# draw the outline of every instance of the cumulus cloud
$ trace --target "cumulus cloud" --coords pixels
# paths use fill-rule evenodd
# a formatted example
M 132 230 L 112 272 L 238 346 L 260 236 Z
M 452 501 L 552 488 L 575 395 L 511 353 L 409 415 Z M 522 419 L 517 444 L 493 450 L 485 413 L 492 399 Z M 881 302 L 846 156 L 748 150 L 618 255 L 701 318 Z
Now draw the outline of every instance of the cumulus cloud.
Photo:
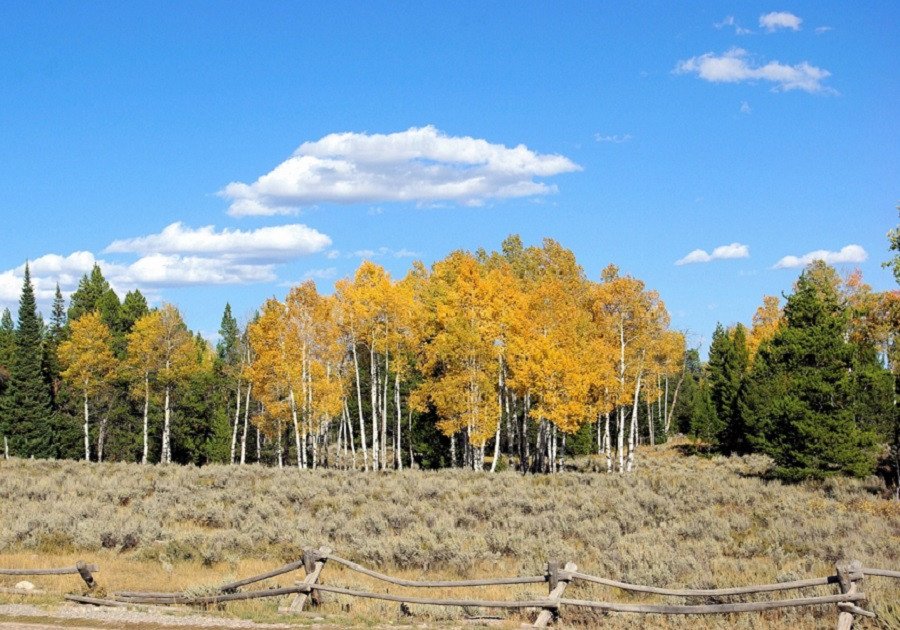
M 231 182 L 219 194 L 230 201 L 229 214 L 237 216 L 290 214 L 302 207 L 323 202 L 342 203 L 414 202 L 421 203 L 448 201 L 466 205 L 479 205 L 490 199 L 543 195 L 555 192 L 557 187 L 536 180 L 582 169 L 563 155 L 537 153 L 520 144 L 512 148 L 477 138 L 447 136 L 431 125 L 390 134 L 343 133 L 330 134 L 317 141 L 303 143 L 291 157 L 252 183 Z
M 676 265 L 682 265 L 696 263 L 707 263 L 715 260 L 745 258 L 749 257 L 749 246 L 735 242 L 730 244 L 717 247 L 710 254 L 702 249 L 695 249 L 682 258 L 675 262 Z
M 802 19 L 794 14 L 787 12 L 772 12 L 760 16 L 759 21 L 760 27 L 764 28 L 769 32 L 773 32 L 780 29 L 790 29 L 794 31 L 799 31 L 801 27 Z
M 773 82 L 775 91 L 788 91 L 797 89 L 809 92 L 834 92 L 825 86 L 821 83 L 832 74 L 828 71 L 812 65 L 805 61 L 794 65 L 786 65 L 774 60 L 763 65 L 757 65 L 749 58 L 746 50 L 739 48 L 733 48 L 721 55 L 708 53 L 679 62 L 674 70 L 675 74 L 695 74 L 704 80 L 715 83 L 734 83 L 759 80 Z
M 217 232 L 213 226 L 207 226 L 196 229 L 187 228 L 179 221 L 166 227 L 160 233 L 139 237 L 114 241 L 104 251 L 110 253 L 163 254 L 178 255 L 190 254 L 209 255 L 229 260 L 248 260 L 279 261 L 319 252 L 331 245 L 331 238 L 302 224 L 295 224 L 266 227 L 248 231 L 223 229 Z
M 851 244 L 842 248 L 838 251 L 818 250 L 810 252 L 801 256 L 788 255 L 780 259 L 773 267 L 777 269 L 784 268 L 789 268 L 804 267 L 817 260 L 821 260 L 829 264 L 850 264 L 861 263 L 868 259 L 868 255 L 864 248 L 855 244 Z

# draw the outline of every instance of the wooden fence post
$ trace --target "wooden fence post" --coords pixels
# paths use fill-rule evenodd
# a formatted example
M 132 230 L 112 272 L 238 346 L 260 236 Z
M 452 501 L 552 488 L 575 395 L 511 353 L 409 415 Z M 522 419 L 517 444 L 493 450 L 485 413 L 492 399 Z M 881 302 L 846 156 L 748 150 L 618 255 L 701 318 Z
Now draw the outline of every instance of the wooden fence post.
M 548 598 L 554 605 L 546 607 L 540 612 L 532 627 L 541 628 L 547 627 L 550 621 L 558 617 L 558 601 L 563 595 L 568 585 L 572 578 L 571 573 L 577 571 L 577 565 L 570 562 L 566 564 L 561 575 L 559 569 L 560 562 L 556 559 L 552 559 L 548 562 L 547 569 L 547 577 L 550 590 Z
M 857 560 L 845 561 L 836 564 L 836 568 L 839 585 L 842 594 L 853 594 L 857 592 L 857 583 L 863 579 L 862 566 L 861 562 Z M 837 626 L 837 630 L 850 630 L 853 625 L 854 619 L 854 613 L 860 609 L 852 602 L 843 602 L 838 604 L 840 610 L 838 622 Z
M 91 566 L 82 561 L 78 561 L 76 564 L 76 568 L 79 574 L 86 584 L 89 590 L 95 589 L 96 583 L 91 572 Z M 94 567 L 95 571 L 96 567 Z
M 304 568 L 306 572 L 306 577 L 301 584 L 311 585 L 316 583 L 328 557 L 331 552 L 331 548 L 323 547 L 318 550 L 304 550 L 303 555 Z M 314 606 L 320 604 L 320 594 L 318 590 L 313 590 L 308 593 L 298 593 L 288 607 L 279 609 L 279 612 L 292 614 L 301 612 L 306 604 L 310 598 Z

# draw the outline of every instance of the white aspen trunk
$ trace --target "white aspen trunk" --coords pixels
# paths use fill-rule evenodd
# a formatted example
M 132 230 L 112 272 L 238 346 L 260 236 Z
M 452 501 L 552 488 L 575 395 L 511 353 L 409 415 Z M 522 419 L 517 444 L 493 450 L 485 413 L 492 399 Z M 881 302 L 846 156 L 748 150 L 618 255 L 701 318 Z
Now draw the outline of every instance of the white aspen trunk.
M 148 417 L 149 413 L 149 373 L 145 371 L 145 377 L 144 381 L 145 389 L 143 416 L 143 447 L 142 464 L 145 465 L 148 463 L 149 439 Z
M 484 456 L 485 452 L 486 440 L 482 440 L 480 446 L 479 445 L 478 458 L 477 468 L 480 472 L 484 470 Z
M 451 445 L 450 443 L 451 449 L 451 468 L 456 468 L 456 435 L 455 433 L 450 436 Z
M 353 470 L 356 470 L 356 454 L 354 440 L 352 423 L 347 402 L 345 397 L 344 402 L 344 411 L 346 415 L 348 435 L 352 457 L 352 464 Z
M 620 405 L 618 409 L 617 428 L 617 447 L 618 469 L 619 473 L 625 473 L 624 454 L 624 429 L 625 425 L 624 412 L 624 407 Z
M 277 423 L 277 441 L 276 445 L 278 465 L 279 469 L 283 469 L 283 454 L 282 437 L 283 431 L 280 418 Z
M 248 385 L 246 396 L 244 419 L 241 443 L 240 462 L 241 465 L 245 464 L 246 460 L 246 454 L 247 440 L 249 425 L 249 411 L 252 389 L 252 380 Z
M 346 454 L 344 446 L 345 418 L 342 408 L 341 417 L 337 438 L 337 447 L 336 451 L 337 455 L 337 465 L 339 469 L 344 469 L 345 456 Z
M 359 426 L 361 445 L 363 452 L 363 457 L 364 471 L 368 471 L 369 461 L 362 404 L 362 400 L 361 385 L 358 358 L 357 353 L 355 339 L 353 339 L 351 344 L 354 363 L 356 386 L 358 406 Z
M 84 422 L 83 428 L 84 432 L 85 461 L 90 461 L 89 425 L 89 411 L 87 387 L 85 387 L 83 400 Z
M 374 340 L 370 340 L 370 399 L 372 418 L 372 456 L 373 470 L 376 471 L 380 470 L 379 460 L 380 456 L 378 414 L 379 407 L 377 398 L 379 389 L 378 385 L 377 366 L 375 359 L 374 346 Z
M 103 461 L 105 440 L 105 433 L 108 420 L 108 414 L 101 419 L 98 429 L 97 446 L 96 453 L 97 451 L 97 463 L 102 463 Z
M 638 371 L 635 389 L 629 436 L 629 447 L 626 468 L 626 472 L 633 471 L 636 443 L 637 427 L 639 408 L 639 397 L 642 375 L 642 371 Z
M 381 466 L 382 470 L 386 470 L 388 466 L 387 447 L 388 442 L 387 437 L 388 384 L 389 382 L 389 353 L 386 349 L 385 356 L 383 382 L 383 389 L 381 399 L 382 408 L 381 409 L 382 422 L 381 429 L 381 445 L 382 449 L 381 460 Z
M 668 437 L 671 429 L 671 422 L 676 406 L 680 389 L 684 380 L 686 369 L 686 363 L 683 368 L 682 372 L 673 394 L 672 404 L 665 418 L 665 431 Z
M 605 419 L 604 438 L 606 460 L 608 473 L 612 473 L 612 459 L 610 431 L 610 416 L 609 411 L 606 411 L 604 415 Z
M 170 387 L 168 384 L 165 388 L 164 417 L 164 424 L 162 442 L 162 451 L 161 462 L 167 464 L 171 462 L 170 443 L 170 425 L 171 415 L 170 406 Z
M 257 463 L 260 463 L 261 459 L 261 435 L 258 427 L 256 427 L 256 451 Z
M 401 436 L 402 411 L 401 406 L 400 379 L 399 371 L 395 375 L 394 389 L 395 397 L 395 403 L 397 416 L 396 431 L 396 444 L 395 448 L 396 454 L 396 465 L 398 470 L 402 470 L 403 466 L 402 459 Z
M 655 440 L 654 421 L 652 410 L 652 406 L 648 401 L 647 405 L 648 419 L 649 441 L 651 446 L 655 446 L 656 442 Z
M 234 423 L 232 433 L 230 453 L 230 464 L 234 464 L 235 462 L 238 428 L 240 421 L 241 395 L 241 384 L 239 379 L 236 397 L 236 407 L 234 419 Z
M 294 429 L 297 463 L 298 469 L 303 469 L 301 439 L 294 391 L 292 386 L 289 390 L 289 398 L 293 425 Z
M 521 439 L 523 450 L 523 458 L 521 463 L 522 471 L 525 472 L 529 466 L 530 454 L 529 450 L 530 446 L 528 439 L 528 419 L 530 411 L 530 392 L 526 392 L 525 396 L 521 435 Z
M 318 465 L 318 428 L 314 426 L 313 390 L 312 375 L 311 370 L 307 370 L 307 394 L 308 434 L 310 438 L 312 449 L 312 468 L 316 469 Z M 304 447 L 306 444 L 306 436 L 304 436 Z
M 669 386 L 669 378 L 667 373 L 665 377 L 664 409 L 660 417 L 665 421 L 668 417 L 668 408 Z M 668 432 L 668 428 L 667 423 L 665 426 L 667 434 Z

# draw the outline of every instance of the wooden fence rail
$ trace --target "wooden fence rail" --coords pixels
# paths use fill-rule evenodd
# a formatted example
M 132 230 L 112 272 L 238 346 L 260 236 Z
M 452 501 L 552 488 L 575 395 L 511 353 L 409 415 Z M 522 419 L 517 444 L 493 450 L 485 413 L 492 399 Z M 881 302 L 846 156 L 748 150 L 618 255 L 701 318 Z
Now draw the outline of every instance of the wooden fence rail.
M 92 574 L 99 571 L 99 567 L 93 564 L 89 564 L 79 561 L 74 567 L 33 569 L 4 569 L 0 568 L 0 575 L 23 576 L 59 575 L 74 574 L 78 574 L 90 590 L 97 586 Z
M 310 602 L 318 605 L 320 593 L 421 605 L 505 609 L 539 609 L 534 627 L 545 627 L 559 616 L 562 607 L 584 608 L 622 613 L 678 615 L 746 613 L 783 608 L 836 605 L 838 612 L 838 630 L 849 630 L 856 615 L 875 617 L 873 613 L 861 607 L 868 599 L 860 589 L 861 582 L 868 576 L 900 579 L 900 571 L 864 567 L 857 561 L 837 563 L 835 575 L 776 583 L 727 588 L 701 589 L 671 589 L 629 583 L 580 572 L 576 564 L 549 560 L 544 575 L 458 580 L 410 580 L 383 574 L 333 554 L 328 547 L 305 551 L 301 559 L 267 572 L 222 585 L 209 594 L 193 595 L 182 592 L 123 591 L 113 593 L 108 600 L 69 594 L 66 598 L 77 602 L 96 605 L 171 604 L 202 606 L 259 598 L 294 596 L 290 605 L 278 610 L 288 613 L 298 613 Z M 323 584 L 319 580 L 327 562 L 338 564 L 351 571 L 392 585 L 408 588 L 462 588 L 547 583 L 548 596 L 522 600 L 505 600 L 434 598 L 376 592 Z M 578 581 L 634 592 L 685 598 L 725 597 L 837 585 L 840 593 L 764 601 L 703 604 L 637 604 L 564 598 L 566 588 Z M 46 575 L 79 573 L 91 589 L 94 581 L 84 577 L 99 568 L 79 562 L 73 569 L 0 569 L 0 575 Z M 301 568 L 307 573 L 305 579 L 289 587 L 239 591 L 243 587 L 295 571 Z

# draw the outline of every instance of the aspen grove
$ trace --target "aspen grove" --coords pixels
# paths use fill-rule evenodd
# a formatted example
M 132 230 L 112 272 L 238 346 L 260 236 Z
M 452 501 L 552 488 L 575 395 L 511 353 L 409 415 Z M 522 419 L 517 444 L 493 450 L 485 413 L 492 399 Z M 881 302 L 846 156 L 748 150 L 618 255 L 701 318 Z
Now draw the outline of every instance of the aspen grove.
M 98 269 L 83 278 L 67 312 L 58 291 L 52 324 L 38 341 L 18 335 L 8 311 L 0 328 L 0 366 L 16 367 L 17 353 L 32 352 L 44 357 L 42 382 L 50 393 L 42 407 L 22 415 L 11 405 L 14 383 L 0 370 L 0 416 L 8 454 L 169 463 L 264 463 L 313 469 L 324 467 L 372 471 L 413 467 L 461 467 L 492 472 L 503 468 L 550 473 L 564 470 L 567 457 L 594 453 L 598 469 L 625 474 L 639 466 L 639 445 L 657 445 L 676 432 L 688 432 L 708 445 L 740 453 L 756 442 L 740 419 L 753 417 L 741 383 L 762 382 L 760 355 L 772 373 L 772 346 L 786 326 L 778 298 L 766 297 L 749 329 L 717 329 L 708 367 L 700 364 L 697 350 L 686 348 L 685 334 L 673 329 L 660 294 L 609 264 L 596 280 L 589 279 L 571 251 L 551 239 L 527 248 L 517 236 L 508 237 L 499 251 L 456 251 L 429 267 L 415 262 L 403 278 L 394 278 L 376 262 L 363 261 L 352 277 L 336 281 L 332 295 L 321 294 L 312 280 L 291 288 L 283 299 L 272 297 L 241 324 L 226 304 L 216 348 L 189 331 L 176 307 L 167 303 L 151 310 L 139 292 L 131 292 L 121 304 Z M 846 281 L 850 337 L 871 337 L 875 354 L 893 357 L 894 300 L 870 293 L 858 275 Z M 31 332 L 36 312 L 27 275 L 19 329 Z M 892 442 L 890 419 L 878 437 L 871 431 L 861 461 L 874 463 L 874 444 Z M 884 379 L 873 363 L 871 379 Z

